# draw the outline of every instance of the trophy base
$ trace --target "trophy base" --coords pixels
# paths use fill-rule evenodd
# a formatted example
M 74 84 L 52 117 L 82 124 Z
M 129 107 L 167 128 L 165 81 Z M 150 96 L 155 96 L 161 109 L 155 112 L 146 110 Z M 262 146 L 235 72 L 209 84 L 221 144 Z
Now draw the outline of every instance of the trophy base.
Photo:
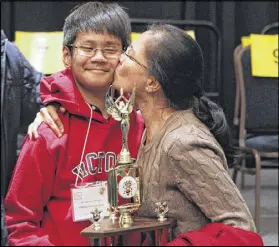
M 134 161 L 131 157 L 130 153 L 128 149 L 124 144 L 122 148 L 122 149 L 118 157 L 117 162 L 118 165 L 126 165 L 134 163 Z
M 125 165 L 134 163 L 133 159 L 131 159 L 130 155 L 128 156 L 123 156 L 125 157 L 121 156 L 120 156 L 117 162 L 118 165 Z
M 100 223 L 98 222 L 94 222 L 92 225 L 93 229 L 96 231 L 100 230 Z
M 120 215 L 119 223 L 121 227 L 126 228 L 130 227 L 132 226 L 134 222 L 133 218 L 131 214 L 127 212 L 124 212 L 121 214 Z

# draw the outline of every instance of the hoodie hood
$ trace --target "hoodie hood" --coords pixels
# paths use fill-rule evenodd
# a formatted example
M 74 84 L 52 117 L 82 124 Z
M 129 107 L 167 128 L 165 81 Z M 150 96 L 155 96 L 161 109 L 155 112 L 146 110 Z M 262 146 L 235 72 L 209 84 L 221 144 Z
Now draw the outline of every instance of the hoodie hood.
M 42 103 L 45 105 L 52 102 L 56 102 L 61 104 L 62 106 L 66 108 L 69 113 L 87 118 L 90 118 L 90 112 L 91 110 L 88 104 L 85 102 L 76 85 L 70 68 L 67 69 L 47 77 L 43 78 L 40 85 L 41 97 Z M 94 112 L 92 119 L 98 121 L 102 123 L 108 123 L 115 120 L 111 117 L 110 120 L 105 119 L 100 113 Z

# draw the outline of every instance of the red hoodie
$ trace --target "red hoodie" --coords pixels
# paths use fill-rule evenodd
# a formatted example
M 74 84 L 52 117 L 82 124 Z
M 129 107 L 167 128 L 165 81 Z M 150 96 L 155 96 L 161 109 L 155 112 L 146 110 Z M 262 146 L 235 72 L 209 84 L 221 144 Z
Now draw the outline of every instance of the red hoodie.
M 9 241 L 11 245 L 42 245 L 46 246 L 55 245 L 89 245 L 89 239 L 80 236 L 80 231 L 89 225 L 91 221 L 73 222 L 71 200 L 71 189 L 75 183 L 82 152 L 85 142 L 91 111 L 89 106 L 85 103 L 74 82 L 71 71 L 68 69 L 41 80 L 41 93 L 43 103 L 54 101 L 61 103 L 67 110 L 67 114 L 59 115 L 64 125 L 64 135 L 59 139 L 50 128 L 43 122 L 38 129 L 39 136 L 38 140 L 30 140 L 27 135 L 24 141 L 5 202 L 6 212 L 6 219 L 9 235 Z M 83 179 L 84 183 L 95 181 L 107 180 L 107 172 L 114 162 L 121 149 L 122 144 L 120 124 L 112 118 L 108 120 L 94 110 L 81 166 L 83 173 Z M 143 119 L 134 111 L 130 116 L 129 147 L 132 157 L 136 157 L 144 127 Z

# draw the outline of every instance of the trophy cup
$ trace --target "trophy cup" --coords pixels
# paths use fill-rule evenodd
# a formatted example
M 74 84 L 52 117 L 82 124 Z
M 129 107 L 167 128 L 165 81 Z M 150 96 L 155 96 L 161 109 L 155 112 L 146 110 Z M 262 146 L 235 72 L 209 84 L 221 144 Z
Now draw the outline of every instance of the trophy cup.
M 120 89 L 120 96 L 114 101 L 111 87 L 106 96 L 106 110 L 116 121 L 120 121 L 122 137 L 122 148 L 120 154 L 118 155 L 116 164 L 108 171 L 108 194 L 110 207 L 114 219 L 116 214 L 120 214 L 119 222 L 122 227 L 129 227 L 134 223 L 132 214 L 138 211 L 141 205 L 142 199 L 142 184 L 141 169 L 130 156 L 128 145 L 128 135 L 130 124 L 129 114 L 132 112 L 135 99 L 135 86 L 129 100 L 123 95 L 123 88 Z M 123 203 L 122 201 L 127 201 Z

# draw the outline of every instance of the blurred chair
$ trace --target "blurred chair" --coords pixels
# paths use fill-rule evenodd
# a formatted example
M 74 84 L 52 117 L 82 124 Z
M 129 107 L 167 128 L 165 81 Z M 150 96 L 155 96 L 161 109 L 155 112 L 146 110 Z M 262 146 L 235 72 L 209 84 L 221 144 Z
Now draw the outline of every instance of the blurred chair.
M 239 125 L 239 120 L 240 102 L 240 96 L 239 85 L 240 84 L 236 83 L 235 88 L 236 86 L 235 100 L 234 115 L 233 122 L 234 126 L 238 127 Z M 239 80 L 238 75 L 239 75 L 237 65 L 238 65 L 237 60 L 238 54 L 242 47 L 243 49 L 242 43 L 235 48 L 233 55 L 234 61 L 234 66 L 236 82 L 237 81 Z
M 269 34 L 274 33 L 278 34 L 278 22 L 273 22 L 275 23 L 272 23 L 268 25 L 267 25 L 262 29 L 261 34 Z
M 260 200 L 261 184 L 260 177 L 261 169 L 266 168 L 278 168 L 278 78 L 266 77 L 253 77 L 251 71 L 251 57 L 250 46 L 245 47 L 237 46 L 234 52 L 234 58 L 236 78 L 236 98 L 234 116 L 234 124 L 237 128 L 238 134 L 238 144 L 243 153 L 242 157 L 235 163 L 233 174 L 233 181 L 236 182 L 238 171 L 241 171 L 242 175 L 241 187 L 243 188 L 244 184 L 244 178 L 245 174 L 250 174 L 255 175 L 255 222 L 258 232 L 260 229 Z M 263 160 L 268 161 L 277 159 L 277 165 L 273 162 L 261 164 Z

